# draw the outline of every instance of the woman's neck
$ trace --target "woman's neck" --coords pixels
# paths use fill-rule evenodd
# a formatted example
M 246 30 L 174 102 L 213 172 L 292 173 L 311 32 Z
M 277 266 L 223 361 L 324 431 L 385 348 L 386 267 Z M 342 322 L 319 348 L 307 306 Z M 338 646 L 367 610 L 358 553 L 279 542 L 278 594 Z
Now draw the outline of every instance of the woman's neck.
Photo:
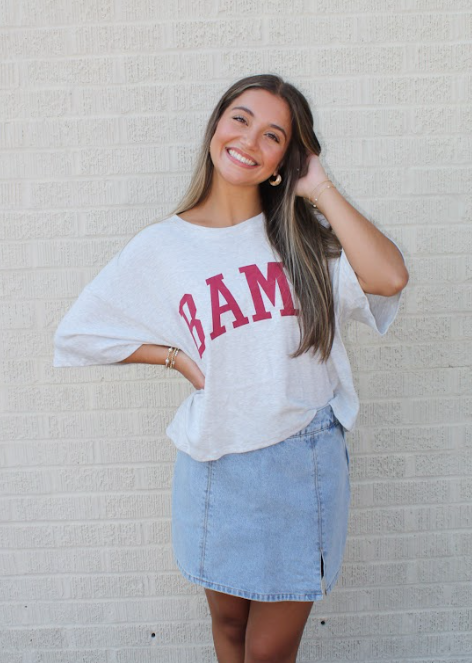
M 258 187 L 231 186 L 226 183 L 220 185 L 214 181 L 208 196 L 201 204 L 179 215 L 186 220 L 203 225 L 218 227 L 228 227 L 236 224 L 258 215 L 262 210 Z

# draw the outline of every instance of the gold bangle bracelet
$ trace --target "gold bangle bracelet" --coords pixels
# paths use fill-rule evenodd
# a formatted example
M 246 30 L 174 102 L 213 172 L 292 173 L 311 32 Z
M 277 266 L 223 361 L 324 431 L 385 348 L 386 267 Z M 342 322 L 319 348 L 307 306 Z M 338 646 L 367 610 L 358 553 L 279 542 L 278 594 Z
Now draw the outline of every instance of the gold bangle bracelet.
M 165 367 L 168 368 L 169 368 L 170 362 L 171 354 L 174 349 L 173 347 L 169 347 L 168 350 L 168 354 L 165 363 Z
M 175 360 L 177 356 L 178 352 L 179 354 L 179 350 L 180 349 L 176 348 L 173 355 L 170 366 L 170 369 L 174 369 Z

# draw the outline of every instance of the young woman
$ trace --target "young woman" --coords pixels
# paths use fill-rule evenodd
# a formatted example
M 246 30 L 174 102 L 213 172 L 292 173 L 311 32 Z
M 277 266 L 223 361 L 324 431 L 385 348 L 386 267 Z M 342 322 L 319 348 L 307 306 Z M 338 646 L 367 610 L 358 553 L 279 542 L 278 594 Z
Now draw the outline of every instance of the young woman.
M 217 658 L 221 663 L 294 662 L 311 606 L 332 590 L 340 573 L 346 538 L 350 497 L 349 458 L 344 432 L 353 428 L 359 408 L 347 354 L 339 332 L 346 321 L 353 318 L 384 334 L 395 317 L 408 275 L 400 249 L 351 205 L 328 178 L 319 158 L 321 147 L 313 131 L 313 117 L 305 97 L 293 86 L 275 75 L 257 75 L 238 80 L 222 97 L 210 117 L 195 171 L 186 195 L 171 216 L 140 231 L 102 270 L 86 288 L 62 320 L 55 334 L 55 366 L 132 363 L 159 364 L 180 372 L 196 389 L 180 406 L 166 432 L 177 448 L 172 491 L 172 540 L 176 563 L 186 578 L 206 588 Z

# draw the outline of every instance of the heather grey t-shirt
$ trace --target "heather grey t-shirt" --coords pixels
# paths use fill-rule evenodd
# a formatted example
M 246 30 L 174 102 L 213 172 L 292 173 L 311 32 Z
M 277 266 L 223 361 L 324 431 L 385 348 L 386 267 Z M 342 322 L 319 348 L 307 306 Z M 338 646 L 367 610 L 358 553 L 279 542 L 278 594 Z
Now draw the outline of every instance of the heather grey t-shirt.
M 266 237 L 263 213 L 233 226 L 223 228 L 205 227 L 192 224 L 175 215 L 143 229 L 113 258 L 85 288 L 60 323 L 55 334 L 54 367 L 118 363 L 145 343 L 179 347 L 197 363 L 205 376 L 205 388 L 195 391 L 182 402 L 166 431 L 176 447 L 200 461 L 215 460 L 228 453 L 243 452 L 262 448 L 283 440 L 306 426 L 319 409 L 330 403 L 337 418 L 348 431 L 354 427 L 359 407 L 348 357 L 341 336 L 343 324 L 350 319 L 365 323 L 383 336 L 397 314 L 402 293 L 389 297 L 364 293 L 344 252 L 330 263 L 335 305 L 336 333 L 330 359 L 322 365 L 310 352 L 294 359 L 288 357 L 298 346 L 300 334 L 297 318 L 297 304 L 292 287 L 281 264 Z

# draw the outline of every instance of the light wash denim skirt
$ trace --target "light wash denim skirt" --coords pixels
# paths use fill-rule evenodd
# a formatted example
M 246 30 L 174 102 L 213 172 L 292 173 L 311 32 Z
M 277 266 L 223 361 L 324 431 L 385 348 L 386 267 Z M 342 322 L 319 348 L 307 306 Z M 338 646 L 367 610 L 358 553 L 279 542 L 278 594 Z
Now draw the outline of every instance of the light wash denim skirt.
M 249 452 L 227 454 L 216 460 L 200 462 L 178 449 L 175 461 L 172 488 L 172 543 L 175 560 L 183 576 L 191 582 L 224 593 L 259 601 L 319 601 L 333 589 L 341 570 L 347 534 L 350 497 L 349 456 L 345 438 L 345 430 L 329 404 L 318 411 L 308 426 L 281 442 Z

